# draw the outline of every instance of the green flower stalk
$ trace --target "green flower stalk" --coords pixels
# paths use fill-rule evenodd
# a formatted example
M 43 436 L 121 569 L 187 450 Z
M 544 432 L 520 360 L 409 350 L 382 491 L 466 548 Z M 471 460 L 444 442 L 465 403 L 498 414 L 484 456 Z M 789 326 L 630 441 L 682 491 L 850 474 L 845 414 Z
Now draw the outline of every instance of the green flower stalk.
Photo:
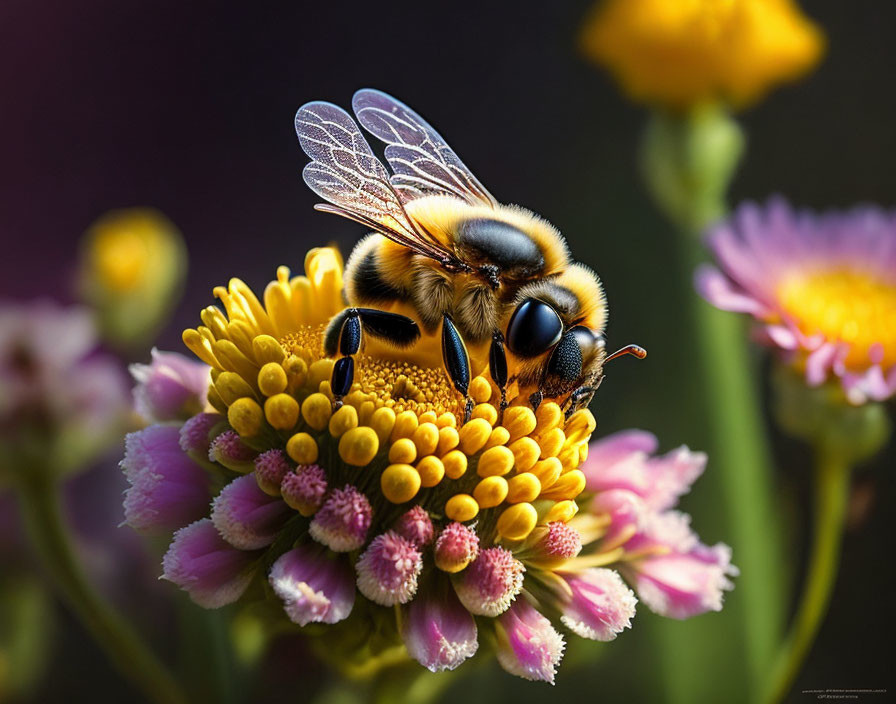
M 90 314 L 80 309 L 64 309 L 48 302 L 0 306 L 0 454 L 3 458 L 0 480 L 16 489 L 29 537 L 56 590 L 120 672 L 159 704 L 173 704 L 184 701 L 174 681 L 130 627 L 90 585 L 77 562 L 59 506 L 60 479 L 86 467 L 121 437 L 130 406 L 122 371 L 114 360 L 94 353 L 96 334 Z
M 869 206 L 843 213 L 818 214 L 795 211 L 780 198 L 763 207 L 747 204 L 740 207 L 730 221 L 715 228 L 708 241 L 720 268 L 707 267 L 698 272 L 697 285 L 703 296 L 720 309 L 750 314 L 757 322 L 756 337 L 775 351 L 778 367 L 775 377 L 776 417 L 783 430 L 806 441 L 815 450 L 816 464 L 813 544 L 805 586 L 790 634 L 784 642 L 766 699 L 779 702 L 788 693 L 825 615 L 836 575 L 851 468 L 874 455 L 889 439 L 890 425 L 881 403 L 896 394 L 896 215 Z

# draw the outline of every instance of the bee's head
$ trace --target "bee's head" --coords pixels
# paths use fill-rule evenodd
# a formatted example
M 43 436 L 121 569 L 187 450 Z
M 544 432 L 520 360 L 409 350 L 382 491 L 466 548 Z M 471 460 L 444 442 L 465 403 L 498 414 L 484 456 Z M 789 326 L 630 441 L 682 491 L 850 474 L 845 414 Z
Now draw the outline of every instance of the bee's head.
M 541 287 L 536 296 L 522 298 L 516 305 L 506 325 L 505 340 L 509 351 L 521 361 L 517 379 L 521 386 L 533 388 L 545 397 L 552 398 L 568 395 L 571 408 L 577 405 L 586 405 L 601 379 L 604 362 L 623 353 L 630 353 L 640 357 L 646 354 L 641 348 L 631 346 L 607 358 L 606 342 L 601 330 L 596 330 L 585 325 L 579 313 L 581 308 L 575 296 L 569 291 L 555 284 Z
M 531 369 L 529 377 L 539 368 L 538 379 L 531 379 L 547 397 L 559 396 L 581 385 L 583 378 L 598 377 L 605 353 L 605 341 L 600 333 L 575 322 L 564 315 L 567 311 L 557 305 L 538 298 L 525 298 L 517 304 L 508 322 L 505 335 L 506 344 L 511 353 Z

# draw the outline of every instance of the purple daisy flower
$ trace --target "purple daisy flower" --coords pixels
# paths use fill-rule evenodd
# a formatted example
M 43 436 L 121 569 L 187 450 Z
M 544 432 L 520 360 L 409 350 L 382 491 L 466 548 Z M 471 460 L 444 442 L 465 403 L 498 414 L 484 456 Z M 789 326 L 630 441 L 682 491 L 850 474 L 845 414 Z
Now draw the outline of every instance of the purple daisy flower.
M 852 404 L 884 400 L 896 393 L 896 213 L 869 206 L 859 207 L 847 212 L 814 213 L 794 210 L 782 199 L 776 197 L 763 207 L 750 203 L 740 206 L 730 219 L 712 229 L 707 240 L 718 266 L 705 265 L 697 272 L 696 285 L 701 295 L 719 309 L 749 314 L 759 323 L 758 336 L 764 343 L 776 348 L 803 373 L 809 386 L 817 386 L 832 378 L 838 379 Z

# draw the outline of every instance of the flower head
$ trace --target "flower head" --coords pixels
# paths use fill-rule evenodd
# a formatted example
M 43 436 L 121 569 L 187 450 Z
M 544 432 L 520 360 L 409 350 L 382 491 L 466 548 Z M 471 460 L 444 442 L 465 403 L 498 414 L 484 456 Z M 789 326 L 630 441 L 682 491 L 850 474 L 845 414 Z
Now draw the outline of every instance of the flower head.
M 852 404 L 889 398 L 896 392 L 896 214 L 865 206 L 845 213 L 814 214 L 794 211 L 783 200 L 774 199 L 764 207 L 743 204 L 730 219 L 712 230 L 708 241 L 719 267 L 705 267 L 697 273 L 697 287 L 703 297 L 720 309 L 750 314 L 757 321 L 760 339 L 803 372 L 809 386 L 818 386 L 830 378 L 838 380 Z
M 106 338 L 116 344 L 134 345 L 149 340 L 162 324 L 181 292 L 186 271 L 186 250 L 181 234 L 169 220 L 154 210 L 137 208 L 109 212 L 93 223 L 85 235 L 82 247 L 80 270 L 80 288 L 82 296 L 99 314 L 100 326 Z
M 687 108 L 703 102 L 721 100 L 739 106 L 754 102 L 775 84 L 798 79 L 817 64 L 823 51 L 824 39 L 820 30 L 802 14 L 793 0 L 605 0 L 597 4 L 581 33 L 584 52 L 593 60 L 606 66 L 633 99 L 677 110 Z
M 125 375 L 114 360 L 96 351 L 97 334 L 90 312 L 78 307 L 64 308 L 47 301 L 20 304 L 0 303 L 0 453 L 3 457 L 3 469 L 20 467 L 41 468 L 59 474 L 81 468 L 121 437 L 129 410 Z
M 596 420 L 584 409 L 567 417 L 559 405 L 549 399 L 534 410 L 520 397 L 501 409 L 500 395 L 487 376 L 475 376 L 468 389 L 475 404 L 470 421 L 463 422 L 465 401 L 454 390 L 444 371 L 417 359 L 362 352 L 355 357 L 355 383 L 338 408 L 329 385 L 334 362 L 321 353 L 324 324 L 343 307 L 341 259 L 333 249 L 309 252 L 305 277 L 291 278 L 283 267 L 260 300 L 238 279 L 215 291 L 227 312 L 211 307 L 202 312 L 203 326 L 183 333 L 187 345 L 211 367 L 208 402 L 218 413 L 197 415 L 181 426 L 179 438 L 185 461 L 197 463 L 208 478 L 212 514 L 178 532 L 165 559 L 165 575 L 188 591 L 197 603 L 213 608 L 265 589 L 246 590 L 253 580 L 267 580 L 289 619 L 300 625 L 376 616 L 386 642 L 405 643 L 409 655 L 433 671 L 453 669 L 476 652 L 481 629 L 499 648 L 499 661 L 510 673 L 551 682 L 563 652 L 563 640 L 543 611 L 559 621 L 564 617 L 586 636 L 607 639 L 629 624 L 634 599 L 607 567 L 595 577 L 583 561 L 603 534 L 582 533 L 574 524 L 578 507 L 588 505 L 587 475 L 580 470 Z M 673 503 L 678 484 L 665 482 L 651 506 Z M 558 583 L 571 585 L 556 593 Z
M 703 471 L 706 457 L 682 447 L 661 456 L 651 455 L 658 445 L 655 437 L 643 431 L 623 431 L 594 443 L 582 468 L 593 492 L 589 514 L 577 524 L 584 536 L 593 541 L 592 557 L 582 558 L 582 564 L 613 567 L 634 587 L 641 600 L 652 610 L 664 616 L 681 619 L 709 611 L 721 611 L 724 592 L 733 588 L 730 578 L 738 573 L 731 563 L 731 549 L 723 543 L 710 547 L 701 543 L 690 527 L 690 517 L 671 508 Z M 555 596 L 571 628 L 582 635 L 590 629 L 596 637 L 613 634 L 628 625 L 627 609 L 635 610 L 633 598 L 622 599 L 621 583 L 614 583 L 606 574 L 582 573 L 572 579 L 564 574 L 569 590 L 555 588 Z M 618 593 L 609 612 L 603 604 L 604 594 Z
M 204 410 L 209 382 L 209 371 L 207 366 L 177 353 L 161 352 L 153 347 L 150 364 L 134 364 L 130 366 L 131 373 L 138 383 L 134 389 L 135 407 L 138 413 L 150 422 L 161 422 L 186 419 Z

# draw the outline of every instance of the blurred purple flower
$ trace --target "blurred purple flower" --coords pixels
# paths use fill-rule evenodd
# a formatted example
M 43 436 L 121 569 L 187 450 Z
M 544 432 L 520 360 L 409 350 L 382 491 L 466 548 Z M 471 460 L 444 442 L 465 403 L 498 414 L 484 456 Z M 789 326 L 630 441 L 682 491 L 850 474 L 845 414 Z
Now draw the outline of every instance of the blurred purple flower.
M 151 352 L 151 364 L 131 364 L 130 371 L 137 383 L 133 391 L 135 406 L 138 413 L 150 422 L 162 422 L 176 420 L 184 420 L 204 410 L 210 380 L 208 366 L 177 353 L 160 351 L 154 347 Z
M 96 351 L 98 342 L 92 318 L 86 309 L 75 307 L 64 308 L 48 300 L 22 304 L 0 303 L 0 453 L 4 454 L 4 470 L 39 469 L 59 474 L 82 468 L 120 438 L 129 410 L 126 380 L 116 361 Z

